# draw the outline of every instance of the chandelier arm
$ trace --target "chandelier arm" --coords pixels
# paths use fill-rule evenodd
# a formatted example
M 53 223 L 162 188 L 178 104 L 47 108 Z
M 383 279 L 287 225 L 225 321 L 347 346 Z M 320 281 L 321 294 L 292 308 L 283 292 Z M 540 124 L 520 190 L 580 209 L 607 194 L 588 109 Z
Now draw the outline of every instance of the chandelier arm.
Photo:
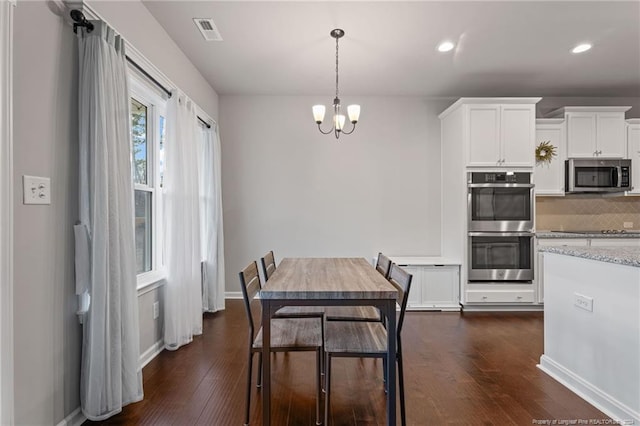
M 344 128 L 342 131 L 343 134 L 348 135 L 354 132 L 356 127 L 357 122 L 352 122 L 353 127 L 352 127 L 351 131 L 348 132 L 344 131 Z
M 318 127 L 318 129 L 321 133 L 326 135 L 332 133 L 330 132 L 334 131 L 334 127 L 333 127 L 326 132 L 321 129 L 321 123 L 317 123 Z

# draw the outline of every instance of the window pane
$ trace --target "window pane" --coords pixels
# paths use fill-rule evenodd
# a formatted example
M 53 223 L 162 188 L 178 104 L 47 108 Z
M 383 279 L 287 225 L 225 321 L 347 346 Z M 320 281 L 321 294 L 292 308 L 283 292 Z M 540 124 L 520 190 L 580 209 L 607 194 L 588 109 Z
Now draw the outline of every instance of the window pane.
M 131 101 L 131 123 L 133 150 L 134 183 L 147 185 L 147 162 L 148 156 L 147 133 L 147 107 L 139 102 L 132 98 Z
M 152 193 L 145 191 L 135 190 L 135 230 L 136 252 L 136 260 L 137 274 L 152 270 L 151 258 L 152 252 L 152 244 L 151 201 Z
M 165 117 L 160 114 L 159 121 L 159 133 L 160 137 L 159 144 L 159 165 L 160 183 L 160 187 L 163 187 L 163 183 L 164 161 L 164 154 L 165 132 Z

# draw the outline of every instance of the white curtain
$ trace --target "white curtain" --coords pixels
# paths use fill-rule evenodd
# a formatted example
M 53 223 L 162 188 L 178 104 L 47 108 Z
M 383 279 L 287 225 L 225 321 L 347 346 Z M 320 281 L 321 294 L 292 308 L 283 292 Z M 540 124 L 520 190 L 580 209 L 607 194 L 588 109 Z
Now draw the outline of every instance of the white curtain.
M 90 34 L 83 29 L 78 30 L 79 50 L 79 85 L 80 217 L 88 243 L 77 246 L 77 260 L 86 260 L 84 270 L 89 272 L 85 290 L 89 293 L 91 303 L 83 319 L 83 335 L 81 381 L 81 404 L 83 413 L 89 420 L 102 420 L 120 412 L 123 405 L 143 399 L 142 374 L 139 365 L 139 337 L 135 258 L 133 195 L 129 111 L 129 99 L 124 42 L 105 22 L 93 21 L 94 29 Z M 88 252 L 81 252 L 83 245 Z
M 166 349 L 174 350 L 192 341 L 193 336 L 202 333 L 202 297 L 200 259 L 201 259 L 198 162 L 198 143 L 196 105 L 183 93 L 176 89 L 168 104 L 167 136 L 165 144 L 164 183 L 164 226 L 165 264 L 167 272 L 165 291 L 164 342 Z
M 224 257 L 224 249 L 221 188 L 221 151 L 217 124 L 211 128 L 201 127 L 200 183 L 202 252 L 203 288 L 203 310 L 210 312 L 215 312 L 225 308 Z

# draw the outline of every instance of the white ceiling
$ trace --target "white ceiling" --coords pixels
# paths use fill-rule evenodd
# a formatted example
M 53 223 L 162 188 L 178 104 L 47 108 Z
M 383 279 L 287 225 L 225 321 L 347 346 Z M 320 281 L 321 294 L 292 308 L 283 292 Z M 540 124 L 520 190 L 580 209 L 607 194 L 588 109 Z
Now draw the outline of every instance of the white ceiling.
M 398 95 L 444 97 L 473 96 L 640 96 L 640 0 L 630 1 L 417 1 L 407 2 L 331 1 L 317 2 L 295 1 L 142 1 L 219 94 L 278 95 L 306 95 L 331 94 L 335 89 L 335 40 L 328 35 L 333 28 L 343 28 L 347 34 L 340 40 L 340 95 Z M 212 17 L 225 41 L 205 42 L 192 19 Z M 454 51 L 443 54 L 435 49 L 444 38 L 458 43 Z M 594 48 L 580 55 L 570 53 L 571 48 L 583 41 L 590 41 Z

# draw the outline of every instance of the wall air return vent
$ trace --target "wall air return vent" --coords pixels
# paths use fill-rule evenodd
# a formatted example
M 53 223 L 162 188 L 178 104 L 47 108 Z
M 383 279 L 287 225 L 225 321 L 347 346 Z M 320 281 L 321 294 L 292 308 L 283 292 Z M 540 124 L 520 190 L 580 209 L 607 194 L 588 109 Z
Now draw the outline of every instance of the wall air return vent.
M 203 36 L 205 40 L 210 41 L 221 41 L 223 40 L 212 18 L 193 18 L 193 20 L 199 30 Z

